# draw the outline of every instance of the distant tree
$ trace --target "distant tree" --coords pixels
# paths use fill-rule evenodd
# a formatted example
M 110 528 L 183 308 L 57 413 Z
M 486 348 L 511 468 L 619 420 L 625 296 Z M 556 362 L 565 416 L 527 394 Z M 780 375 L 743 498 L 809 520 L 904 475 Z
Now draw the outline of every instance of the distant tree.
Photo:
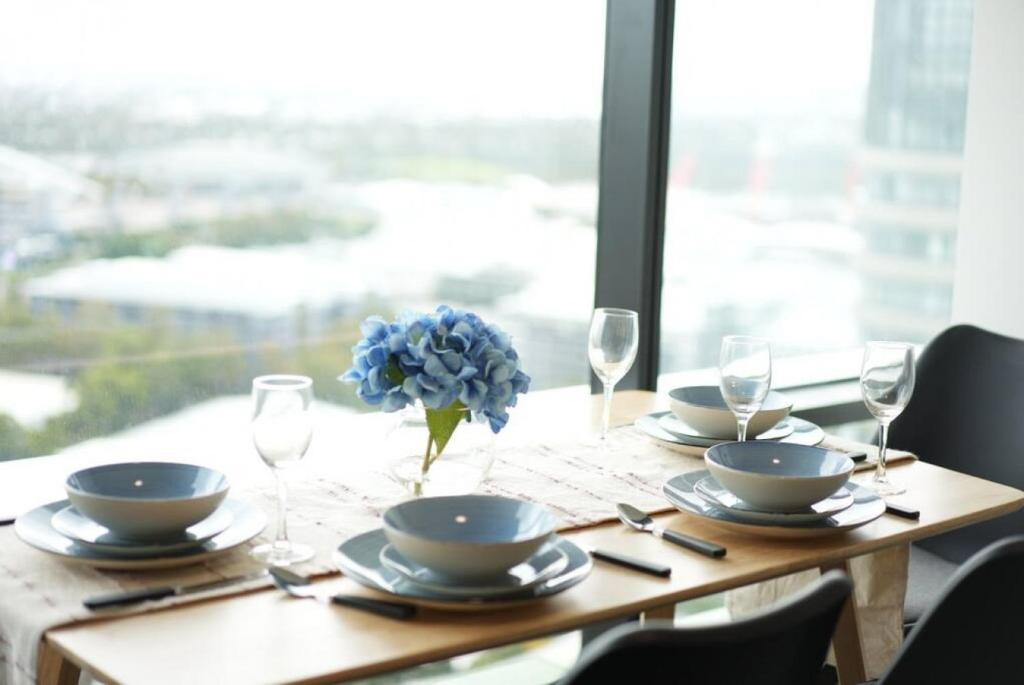
M 0 461 L 20 458 L 27 455 L 26 433 L 17 421 L 5 414 L 0 414 Z

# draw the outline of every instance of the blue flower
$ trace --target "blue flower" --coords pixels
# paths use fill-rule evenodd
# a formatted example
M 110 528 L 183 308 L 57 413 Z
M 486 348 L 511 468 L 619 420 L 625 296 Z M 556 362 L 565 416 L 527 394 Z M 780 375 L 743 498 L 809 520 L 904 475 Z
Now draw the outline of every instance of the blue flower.
M 521 370 L 521 363 L 508 335 L 497 326 L 486 324 L 476 314 L 442 305 L 432 314 L 405 313 L 391 324 L 378 316 L 369 317 L 361 326 L 362 338 L 353 349 L 353 366 L 340 379 L 357 385 L 357 395 L 371 405 L 380 405 L 384 411 L 396 411 L 419 400 L 429 409 L 443 409 L 459 401 L 477 416 L 484 416 L 495 434 L 505 426 L 509 418 L 507 408 L 516 405 L 518 395 L 529 391 L 530 377 Z

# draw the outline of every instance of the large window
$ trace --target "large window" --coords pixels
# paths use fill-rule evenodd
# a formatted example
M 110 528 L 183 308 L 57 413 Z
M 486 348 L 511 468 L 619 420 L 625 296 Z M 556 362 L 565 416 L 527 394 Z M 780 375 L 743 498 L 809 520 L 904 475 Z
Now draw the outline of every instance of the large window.
M 513 333 L 537 389 L 586 382 L 584 343 L 594 288 L 596 187 L 604 31 L 604 4 L 585 0 L 501 4 L 456 0 L 386 3 L 291 2 L 286 5 L 240 1 L 153 3 L 41 0 L 0 9 L 0 375 L 0 459 L 48 453 L 200 406 L 244 415 L 249 378 L 268 371 L 312 374 L 320 398 L 359 409 L 350 389 L 334 380 L 347 366 L 361 316 L 448 304 L 471 307 Z
M 583 340 L 595 291 L 597 179 L 606 14 L 603 1 L 349 3 L 304 0 L 282 7 L 232 0 L 155 5 L 125 1 L 41 0 L 0 10 L 0 381 L 0 458 L 46 454 L 195 409 L 240 414 L 250 377 L 275 370 L 311 374 L 320 398 L 351 411 L 363 408 L 334 376 L 346 368 L 360 317 L 448 304 L 473 308 L 512 332 L 538 389 L 587 381 Z M 660 242 L 661 48 L 674 43 L 660 333 L 661 372 L 714 366 L 721 334 L 744 331 L 771 337 L 777 357 L 841 350 L 878 337 L 924 341 L 948 323 L 970 46 L 971 0 L 898 0 L 821 3 L 810 0 L 690 0 L 672 6 L 611 0 L 608 59 L 614 70 L 603 131 L 638 143 L 605 147 L 605 161 L 622 185 L 605 188 L 605 209 L 621 201 L 605 251 L 643 244 L 625 261 L 604 253 L 601 296 L 624 287 L 654 307 Z M 650 93 L 651 103 L 632 101 L 633 93 Z
M 812 0 L 680 0 L 676 5 L 672 114 L 662 308 L 661 371 L 715 366 L 722 334 L 741 332 L 769 337 L 778 357 L 857 347 L 869 337 L 923 342 L 943 328 L 949 319 L 971 32 L 971 0 L 896 0 L 823 3 Z

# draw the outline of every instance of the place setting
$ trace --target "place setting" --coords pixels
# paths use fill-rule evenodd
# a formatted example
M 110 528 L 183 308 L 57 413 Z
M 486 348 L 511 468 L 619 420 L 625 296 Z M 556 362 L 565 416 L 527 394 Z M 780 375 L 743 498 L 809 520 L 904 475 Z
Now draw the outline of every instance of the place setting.
M 721 351 L 723 364 L 731 364 L 731 359 L 768 359 L 768 375 L 762 379 L 757 369 L 752 369 L 753 377 L 731 385 L 724 381 L 718 386 L 687 386 L 673 389 L 668 392 L 670 410 L 654 412 L 638 417 L 635 422 L 636 428 L 662 446 L 692 454 L 721 443 L 738 440 L 743 441 L 749 436 L 757 440 L 812 446 L 820 444 L 826 437 L 824 430 L 812 422 L 790 415 L 794 403 L 783 393 L 767 390 L 754 411 L 748 415 L 745 423 L 739 422 L 733 406 L 739 401 L 741 394 L 752 388 L 760 388 L 759 383 L 770 383 L 770 350 L 767 341 L 739 336 L 727 336 L 723 341 Z M 725 394 L 733 388 L 732 398 Z
M 68 497 L 33 509 L 18 517 L 14 525 L 16 534 L 29 545 L 66 561 L 102 569 L 134 571 L 165 569 L 202 563 L 241 547 L 261 534 L 267 525 L 266 513 L 246 498 L 228 496 L 232 486 L 222 472 L 202 465 L 172 462 L 142 461 L 100 465 L 72 472 L 63 484 Z M 252 440 L 257 453 L 275 476 L 279 503 L 276 539 L 249 551 L 255 561 L 268 565 L 286 565 L 307 560 L 314 556 L 311 548 L 288 541 L 284 506 L 285 484 L 279 470 L 302 459 L 312 439 L 312 380 L 305 376 L 271 375 L 254 378 L 252 386 Z
M 720 388 L 715 386 L 687 386 L 668 391 L 670 410 L 655 412 L 638 417 L 634 424 L 640 431 L 658 443 L 670 449 L 692 452 L 737 439 L 737 429 L 733 414 L 722 396 Z M 793 403 L 783 394 L 772 390 L 766 399 L 765 407 L 753 417 L 749 429 L 755 439 L 813 446 L 821 443 L 826 438 L 824 430 L 810 421 L 789 415 Z
M 873 478 L 864 485 L 851 480 L 856 461 L 849 452 L 811 444 L 762 437 L 746 441 L 749 432 L 778 430 L 780 418 L 792 407 L 777 398 L 770 404 L 771 356 L 769 343 L 761 339 L 731 336 L 723 340 L 720 368 L 721 386 L 707 390 L 678 392 L 672 407 L 703 429 L 725 431 L 725 416 L 731 417 L 738 441 L 711 444 L 703 455 L 705 468 L 670 478 L 663 486 L 664 497 L 678 510 L 728 530 L 767 537 L 806 538 L 846 532 L 868 524 L 887 512 L 914 520 L 920 513 L 914 508 L 884 501 L 883 496 L 900 492 L 886 477 L 886 427 L 908 403 L 913 389 L 913 363 L 906 346 L 867 346 L 861 378 L 862 393 L 869 411 L 881 421 L 879 456 Z M 726 412 L 709 408 L 715 398 L 721 398 Z M 769 415 L 761 418 L 767 404 Z
M 554 596 L 584 581 L 593 565 L 589 553 L 555 531 L 559 521 L 544 505 L 490 495 L 466 495 L 415 499 L 394 506 L 384 513 L 381 527 L 346 540 L 334 551 L 333 562 L 346 576 L 364 586 L 421 606 L 452 611 L 482 611 L 522 606 Z
M 236 549 L 261 533 L 266 525 L 266 516 L 258 507 L 239 498 L 229 497 L 230 486 L 224 473 L 203 466 L 169 462 L 135 462 L 96 466 L 71 473 L 64 484 L 68 497 L 33 509 L 19 516 L 14 523 L 15 532 L 22 540 L 35 548 L 66 561 L 102 569 L 139 571 L 170 568 L 203 562 Z

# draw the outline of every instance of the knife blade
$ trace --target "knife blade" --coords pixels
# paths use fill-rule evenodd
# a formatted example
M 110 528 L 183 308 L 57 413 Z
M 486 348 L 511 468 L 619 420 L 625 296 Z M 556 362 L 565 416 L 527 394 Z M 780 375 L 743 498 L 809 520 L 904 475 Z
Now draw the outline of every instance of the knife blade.
M 83 605 L 91 610 L 114 606 L 121 606 L 146 601 L 156 600 L 172 596 L 184 596 L 229 587 L 234 585 L 256 580 L 268 576 L 268 572 L 264 570 L 251 574 L 187 586 L 163 586 L 96 596 L 84 599 Z
M 897 516 L 913 520 L 918 520 L 920 517 L 920 511 L 917 509 L 908 505 L 900 504 L 886 500 L 886 512 Z

